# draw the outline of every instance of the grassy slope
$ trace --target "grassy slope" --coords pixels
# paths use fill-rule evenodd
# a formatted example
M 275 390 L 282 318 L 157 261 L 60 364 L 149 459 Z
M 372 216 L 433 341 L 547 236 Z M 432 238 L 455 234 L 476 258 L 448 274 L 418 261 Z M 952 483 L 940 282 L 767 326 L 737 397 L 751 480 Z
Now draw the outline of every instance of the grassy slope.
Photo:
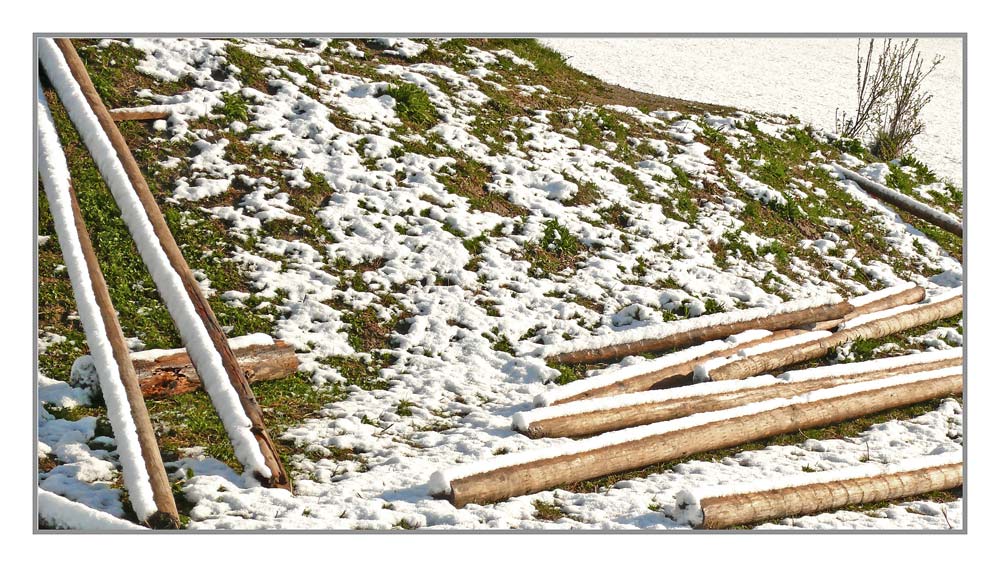
M 744 171 L 772 186 L 786 186 L 794 175 L 826 189 L 829 199 L 806 198 L 800 207 L 767 207 L 751 200 L 742 217 L 748 230 L 777 240 L 765 249 L 752 249 L 737 232 L 727 233 L 715 244 L 720 267 L 734 254 L 757 259 L 773 253 L 775 271 L 783 272 L 791 254 L 821 266 L 821 260 L 796 248 L 800 238 L 817 238 L 828 229 L 819 217 L 832 216 L 848 219 L 856 228 L 846 239 L 866 259 L 885 258 L 899 275 L 917 269 L 892 258 L 862 207 L 832 183 L 823 170 L 804 165 L 815 150 L 836 157 L 841 149 L 817 142 L 804 132 L 783 140 L 756 133 L 757 145 L 733 148 L 714 130 L 707 127 L 698 140 L 713 148 L 709 154 L 721 168 L 726 153 L 738 158 Z M 75 186 L 126 335 L 139 337 L 149 348 L 174 348 L 180 342 L 108 191 L 52 90 L 45 90 L 66 149 Z M 511 119 L 538 110 L 558 110 L 565 106 L 620 104 L 645 110 L 666 109 L 701 115 L 705 112 L 732 114 L 735 110 L 641 93 L 606 84 L 567 66 L 558 54 L 531 40 L 450 40 L 408 62 L 441 62 L 467 72 L 453 55 L 469 44 L 484 49 L 506 48 L 535 63 L 535 70 L 516 69 L 524 83 L 546 85 L 554 96 L 538 98 L 513 89 L 503 91 L 482 87 L 491 98 L 474 124 L 476 135 L 502 140 L 501 130 L 511 127 Z M 235 239 L 224 224 L 204 211 L 203 207 L 234 203 L 240 196 L 239 188 L 197 204 L 167 200 L 182 169 L 168 170 L 159 165 L 166 158 L 187 156 L 192 148 L 184 142 L 150 144 L 151 127 L 141 122 L 120 124 L 192 268 L 205 274 L 215 289 L 248 291 L 248 279 L 232 256 L 241 249 L 252 250 L 257 242 Z M 350 317 L 352 347 L 375 356 L 369 361 L 338 357 L 323 361 L 341 371 L 349 383 L 315 389 L 303 374 L 253 387 L 275 436 L 331 401 L 342 399 L 350 383 L 368 389 L 387 387 L 376 377 L 395 322 L 386 323 L 365 310 Z M 87 351 L 61 258 L 44 194 L 39 192 L 39 235 L 54 237 L 39 249 L 39 330 L 66 336 L 68 341 L 52 345 L 39 362 L 41 371 L 51 378 L 66 379 L 73 359 Z M 234 465 L 233 455 L 221 426 L 203 392 L 149 402 L 167 461 L 182 448 L 202 444 L 208 454 Z M 105 49 L 82 41 L 77 44 L 101 94 L 111 107 L 144 104 L 135 91 L 149 86 L 160 93 L 181 92 L 191 85 L 158 82 L 133 70 L 142 53 L 116 43 Z M 596 118 L 586 117 L 572 124 L 581 143 L 617 142 L 615 157 L 633 166 L 653 149 L 629 144 L 628 138 L 648 132 L 648 127 L 623 114 L 599 109 Z M 522 217 L 529 212 L 483 188 L 490 175 L 484 167 L 455 154 L 457 175 L 444 180 L 452 192 L 467 197 L 475 209 Z M 555 222 L 538 246 L 524 251 L 538 277 L 573 266 L 592 250 L 561 236 Z M 668 216 L 691 222 L 703 202 L 721 199 L 719 190 L 697 186 L 681 175 L 678 182 L 684 189 L 672 202 L 644 194 L 642 184 L 621 170 L 618 179 L 633 188 L 636 199 L 657 202 Z M 842 424 L 699 456 L 714 459 L 773 443 L 794 443 L 805 437 L 825 438 L 856 434 L 872 423 L 916 415 L 935 406 L 929 403 Z M 232 307 L 214 295 L 209 301 L 231 336 L 272 331 L 275 307 L 251 298 L 246 308 Z M 393 93 L 404 122 L 401 133 L 421 132 L 435 120 L 424 95 L 398 88 Z M 264 159 L 278 164 L 283 159 L 264 147 L 248 145 L 245 135 L 224 134 L 230 141 L 226 158 L 247 167 L 247 174 L 264 173 Z M 292 189 L 277 175 L 276 179 L 299 211 L 315 211 L 331 191 L 319 176 L 311 175 L 311 189 Z M 312 214 L 303 225 L 278 222 L 267 225 L 270 234 L 322 245 L 324 230 Z M 240 67 L 243 83 L 266 90 L 266 81 L 259 71 L 268 63 L 234 46 L 229 49 L 229 61 Z M 934 180 L 932 172 L 908 160 L 902 168 L 894 165 L 889 184 L 912 195 L 914 186 Z M 337 65 L 338 71 L 374 78 L 378 62 L 401 63 L 362 44 L 368 59 Z M 219 131 L 233 119 L 246 119 L 247 103 L 237 95 L 227 98 L 222 120 L 205 120 L 193 126 Z M 922 222 L 906 218 L 960 259 L 961 241 Z M 597 490 L 621 479 L 670 468 L 671 462 L 638 471 L 574 485 L 574 490 Z M 363 272 L 376 267 L 341 263 L 327 268 L 364 289 Z M 961 194 L 948 187 L 935 201 L 938 206 L 954 212 L 961 202 Z M 627 224 L 627 212 L 610 207 L 600 211 L 608 224 Z M 583 185 L 575 199 L 578 205 L 596 200 L 600 189 Z M 588 367 L 561 367 L 564 382 L 580 377 Z M 100 407 L 65 411 L 65 416 L 104 415 Z M 442 154 L 441 149 L 410 144 L 406 150 Z M 333 110 L 330 118 L 348 130 L 350 121 Z M 473 255 L 482 242 L 469 238 L 464 243 Z M 511 345 L 500 339 L 494 348 L 508 351 Z M 281 447 L 285 459 L 293 453 L 292 447 Z M 294 70 L 311 79 L 308 68 Z M 732 178 L 723 180 L 739 194 Z M 862 238 L 864 232 L 874 232 L 876 238 Z M 498 70 L 502 77 L 514 68 Z

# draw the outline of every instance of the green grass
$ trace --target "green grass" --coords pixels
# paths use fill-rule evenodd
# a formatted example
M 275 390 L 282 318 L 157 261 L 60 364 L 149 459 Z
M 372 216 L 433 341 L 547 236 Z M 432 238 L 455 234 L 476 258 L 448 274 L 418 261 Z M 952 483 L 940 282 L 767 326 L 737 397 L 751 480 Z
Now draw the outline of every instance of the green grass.
M 534 515 L 536 519 L 552 522 L 556 521 L 567 516 L 559 506 L 545 502 L 541 500 L 534 500 L 532 504 L 535 510 Z
M 393 98 L 396 102 L 395 111 L 400 118 L 418 128 L 426 128 L 434 124 L 437 120 L 437 114 L 426 92 L 418 86 L 410 83 L 404 83 L 400 85 L 388 87 L 385 93 Z

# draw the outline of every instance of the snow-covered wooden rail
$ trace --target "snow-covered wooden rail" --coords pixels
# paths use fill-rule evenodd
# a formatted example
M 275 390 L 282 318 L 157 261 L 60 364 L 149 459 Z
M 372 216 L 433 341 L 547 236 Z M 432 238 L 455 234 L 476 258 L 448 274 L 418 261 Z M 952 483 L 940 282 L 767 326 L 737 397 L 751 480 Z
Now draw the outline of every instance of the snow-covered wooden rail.
M 760 374 L 800 362 L 824 356 L 830 349 L 852 340 L 880 338 L 959 314 L 963 309 L 963 297 L 960 288 L 934 296 L 926 303 L 906 305 L 861 316 L 846 322 L 835 333 L 803 343 L 773 350 L 753 352 L 748 349 L 742 354 L 737 354 L 724 359 L 719 358 L 703 363 L 695 368 L 695 379 L 716 381 L 740 379 Z
M 429 482 L 429 491 L 433 496 L 448 499 L 457 507 L 472 503 L 489 503 L 562 485 L 635 469 L 653 464 L 812 427 L 823 426 L 894 408 L 960 393 L 962 389 L 962 375 L 941 376 L 932 372 L 898 376 L 815 391 L 791 398 L 772 399 L 740 406 L 622 430 L 539 449 L 503 455 L 492 459 L 465 464 L 433 474 Z
M 49 528 L 100 532 L 144 530 L 144 527 L 87 506 L 46 490 L 38 488 L 37 497 L 37 508 L 38 516 Z
M 39 85 L 37 102 L 39 137 L 39 170 L 45 189 L 82 324 L 91 350 L 109 417 L 117 442 L 125 481 L 133 506 L 140 521 L 156 527 L 180 527 L 179 517 L 153 428 L 140 388 L 138 379 L 129 358 L 129 350 L 103 274 L 101 270 L 72 185 L 68 167 L 49 108 Z
M 130 150 L 95 88 L 83 63 L 69 39 L 39 39 L 39 55 L 46 72 L 121 210 L 123 218 L 178 330 L 232 443 L 237 460 L 264 486 L 291 489 L 290 481 L 263 421 L 263 414 L 216 318 L 180 250 Z
M 953 451 L 948 453 L 911 459 L 890 465 L 868 464 L 814 473 L 808 473 L 779 479 L 773 482 L 760 482 L 718 486 L 680 491 L 675 497 L 675 504 L 670 513 L 674 519 L 697 528 L 718 529 L 785 517 L 806 515 L 851 505 L 877 502 L 955 488 L 963 484 L 962 451 Z
M 929 206 L 908 196 L 877 183 L 853 171 L 834 164 L 835 169 L 841 176 L 854 182 L 866 192 L 877 198 L 940 228 L 948 231 L 960 237 L 963 237 L 963 226 L 961 221 L 950 215 Z
M 942 375 L 961 374 L 962 348 L 942 350 L 856 363 L 841 364 L 788 372 L 777 377 L 760 376 L 738 381 L 711 382 L 677 388 L 634 393 L 611 397 L 584 400 L 519 412 L 512 417 L 512 429 L 533 438 L 550 437 L 581 437 L 683 417 L 699 413 L 727 409 L 772 398 L 790 397 L 830 387 L 879 379 L 891 376 L 936 370 Z
M 842 318 L 853 310 L 853 306 L 835 295 L 820 298 L 792 301 L 773 307 L 764 307 L 704 315 L 691 319 L 672 321 L 640 328 L 543 347 L 538 353 L 548 361 L 565 364 L 590 363 L 610 360 L 632 355 L 659 351 L 698 344 L 755 329 L 772 331 L 791 328 L 816 322 Z

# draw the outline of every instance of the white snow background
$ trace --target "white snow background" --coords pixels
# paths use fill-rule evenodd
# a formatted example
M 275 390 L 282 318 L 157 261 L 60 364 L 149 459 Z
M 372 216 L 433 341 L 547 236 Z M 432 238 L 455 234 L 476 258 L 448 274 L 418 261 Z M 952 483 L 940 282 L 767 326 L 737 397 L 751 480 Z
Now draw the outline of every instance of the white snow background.
M 851 111 L 856 103 L 856 74 L 857 38 L 549 38 L 542 42 L 567 56 L 570 65 L 610 83 L 658 95 L 794 116 L 824 129 L 833 130 L 836 109 Z M 918 45 L 929 65 L 934 54 L 941 54 L 945 59 L 923 84 L 934 97 L 922 113 L 927 125 L 925 132 L 914 140 L 914 155 L 940 175 L 957 184 L 962 184 L 962 111 L 963 105 L 962 40 L 957 38 L 921 38 Z M 863 39 L 862 54 L 866 53 L 868 41 Z

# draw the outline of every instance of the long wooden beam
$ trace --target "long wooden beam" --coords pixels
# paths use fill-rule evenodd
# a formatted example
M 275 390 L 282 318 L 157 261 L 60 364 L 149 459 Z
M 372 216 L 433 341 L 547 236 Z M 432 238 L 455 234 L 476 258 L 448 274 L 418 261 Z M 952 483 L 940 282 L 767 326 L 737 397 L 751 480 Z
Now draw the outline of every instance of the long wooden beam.
M 699 413 L 723 410 L 772 398 L 786 398 L 817 390 L 853 383 L 875 380 L 891 376 L 944 369 L 961 364 L 961 352 L 951 359 L 920 363 L 865 372 L 843 374 L 807 380 L 782 382 L 771 380 L 761 385 L 750 385 L 717 392 L 702 392 L 699 385 L 694 387 L 696 391 L 686 395 L 678 395 L 689 388 L 660 392 L 648 392 L 623 396 L 614 403 L 609 399 L 598 402 L 582 401 L 560 406 L 555 411 L 545 408 L 514 414 L 513 429 L 532 438 L 553 437 L 583 437 L 687 416 Z
M 925 465 L 913 467 L 891 467 L 866 465 L 793 477 L 791 486 L 760 490 L 744 490 L 737 486 L 733 493 L 699 497 L 697 490 L 679 492 L 672 515 L 678 520 L 702 529 L 719 529 L 779 518 L 799 516 L 860 504 L 878 502 L 956 488 L 963 484 L 963 466 L 959 455 L 944 455 L 945 459 L 935 457 L 914 459 Z M 844 477 L 824 480 L 825 476 Z M 809 482 L 810 477 L 816 477 L 815 481 Z
M 262 411 L 228 343 L 226 336 L 175 240 L 141 171 L 121 133 L 96 90 L 83 62 L 69 39 L 61 38 L 55 40 L 83 94 L 112 145 L 137 195 L 172 268 L 180 277 L 186 292 L 206 329 L 216 350 L 220 355 L 229 380 L 238 397 L 244 412 L 251 423 L 251 431 L 257 441 L 266 464 L 271 474 L 268 479 L 257 473 L 256 478 L 265 486 L 291 490 L 291 483 L 272 440 L 267 432 Z

